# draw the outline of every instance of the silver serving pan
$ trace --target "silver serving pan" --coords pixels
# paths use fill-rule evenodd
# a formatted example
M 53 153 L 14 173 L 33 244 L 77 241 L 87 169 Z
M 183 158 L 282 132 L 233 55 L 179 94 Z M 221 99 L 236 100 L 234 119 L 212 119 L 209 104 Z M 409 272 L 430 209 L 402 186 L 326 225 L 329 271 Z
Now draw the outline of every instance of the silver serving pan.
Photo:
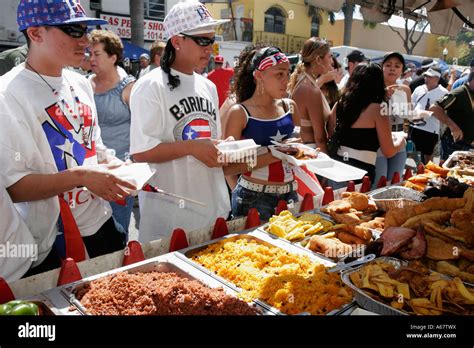
M 193 261 L 192 257 L 209 246 L 216 244 L 223 244 L 226 242 L 233 242 L 240 239 L 244 239 L 248 241 L 253 241 L 269 247 L 277 247 L 292 253 L 301 254 L 308 256 L 312 260 L 320 263 L 329 268 L 336 265 L 334 262 L 322 256 L 317 255 L 300 247 L 298 247 L 278 237 L 273 238 L 267 234 L 257 230 L 249 234 L 236 234 L 230 235 L 214 240 L 203 243 L 199 245 L 190 247 L 176 252 L 176 256 L 187 262 L 191 265 L 197 268 L 208 275 L 214 278 L 223 284 L 237 292 L 242 292 L 242 289 L 199 264 Z M 255 299 L 254 301 L 261 306 L 278 315 L 287 315 L 276 308 L 261 300 Z M 336 315 L 347 310 L 347 309 L 355 303 L 352 302 L 340 308 L 332 311 L 325 315 Z M 309 315 L 309 313 L 301 313 L 297 315 Z
M 354 294 L 355 300 L 359 306 L 367 310 L 378 314 L 385 315 L 408 315 L 408 313 L 394 308 L 381 302 L 376 300 L 371 297 L 361 289 L 354 285 L 350 279 L 350 275 L 366 265 L 362 265 L 362 266 L 349 270 L 342 272 L 341 277 L 342 281 L 353 290 Z M 400 260 L 395 258 L 389 257 L 379 257 L 373 261 L 383 261 L 391 264 L 397 269 L 408 264 L 408 262 Z
M 377 206 L 378 210 L 386 211 L 393 208 L 402 208 L 411 205 L 417 204 L 422 201 L 425 197 L 425 195 L 419 192 L 406 187 L 398 186 L 389 186 L 373 191 L 369 195 L 374 202 Z
M 196 280 L 211 288 L 223 288 L 226 293 L 232 296 L 236 297 L 237 293 L 232 289 L 221 284 L 214 279 L 192 268 L 187 264 L 182 262 L 178 259 L 172 258 L 163 259 L 162 257 L 155 258 L 107 272 L 66 285 L 60 289 L 61 292 L 81 315 L 90 315 L 86 309 L 76 297 L 77 292 L 81 290 L 93 280 L 99 279 L 113 274 L 125 271 L 132 274 L 138 272 L 146 273 L 154 271 L 157 272 L 173 272 L 184 278 L 192 280 Z M 258 309 L 263 314 L 273 315 L 275 314 L 256 303 L 252 303 L 248 305 Z
M 367 246 L 362 244 L 357 246 L 357 248 L 348 253 L 344 254 L 332 255 L 326 255 L 312 250 L 308 248 L 308 246 L 311 236 L 301 241 L 295 243 L 296 246 L 304 249 L 316 255 L 332 260 L 336 262 L 340 262 L 350 257 L 354 257 L 357 258 L 365 256 L 365 250 Z M 374 229 L 370 229 L 372 233 L 374 241 L 381 237 L 380 231 Z M 320 235 L 324 236 L 330 232 Z
M 264 233 L 268 235 L 273 239 L 281 240 L 282 241 L 295 245 L 299 245 L 302 241 L 310 238 L 310 236 L 306 237 L 302 240 L 295 240 L 291 241 L 284 238 L 279 237 L 273 234 L 268 231 L 269 225 L 269 221 L 261 226 L 257 227 L 257 231 Z M 306 213 L 313 214 L 317 214 L 321 216 L 326 220 L 328 220 L 334 223 L 334 222 L 331 216 L 327 214 L 322 212 L 318 209 L 307 211 L 306 211 L 302 213 L 293 214 L 293 216 L 297 218 L 301 216 Z M 320 235 L 326 233 L 322 231 L 319 232 L 314 234 L 316 235 Z

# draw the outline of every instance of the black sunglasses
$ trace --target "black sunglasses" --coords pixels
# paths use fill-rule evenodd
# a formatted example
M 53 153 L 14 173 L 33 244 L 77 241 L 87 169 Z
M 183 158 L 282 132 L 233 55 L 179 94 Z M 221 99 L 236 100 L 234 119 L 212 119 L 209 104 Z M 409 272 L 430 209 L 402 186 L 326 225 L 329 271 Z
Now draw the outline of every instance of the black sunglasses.
M 88 27 L 84 27 L 80 25 L 63 25 L 59 26 L 51 26 L 58 29 L 62 31 L 69 36 L 75 38 L 81 38 L 89 32 L 89 28 Z
M 196 36 L 189 35 L 182 33 L 181 34 L 182 36 L 187 37 L 191 39 L 197 44 L 200 46 L 204 46 L 202 47 L 208 46 L 214 43 L 215 42 L 215 38 L 211 38 Z

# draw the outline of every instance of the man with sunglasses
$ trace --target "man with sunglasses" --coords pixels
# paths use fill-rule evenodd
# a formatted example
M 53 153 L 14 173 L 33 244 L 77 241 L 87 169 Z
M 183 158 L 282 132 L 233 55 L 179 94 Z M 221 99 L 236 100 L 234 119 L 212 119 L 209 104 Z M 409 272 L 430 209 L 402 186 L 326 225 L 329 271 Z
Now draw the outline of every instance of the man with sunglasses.
M 135 161 L 149 162 L 157 173 L 149 182 L 163 190 L 205 203 L 206 207 L 150 192 L 139 193 L 140 207 L 140 217 L 139 240 L 143 242 L 170 235 L 174 229 L 180 227 L 187 232 L 212 225 L 218 217 L 227 217 L 230 210 L 230 202 L 222 169 L 223 161 L 219 157 L 215 142 L 221 137 L 217 90 L 216 85 L 193 71 L 206 65 L 209 60 L 215 35 L 215 27 L 227 20 L 214 20 L 205 6 L 198 1 L 187 1 L 178 3 L 170 9 L 164 21 L 165 28 L 168 39 L 159 68 L 153 70 L 134 85 L 131 95 L 131 152 Z
M 77 0 L 20 0 L 17 15 L 19 28 L 25 35 L 29 49 L 26 62 L 15 68 L 0 79 L 0 160 L 2 164 L 0 171 L 8 192 L 20 211 L 38 246 L 38 259 L 26 275 L 31 275 L 59 267 L 64 257 L 71 257 L 78 261 L 123 249 L 126 236 L 114 222 L 108 201 L 114 201 L 128 196 L 126 189 L 134 189 L 134 186 L 108 173 L 106 165 L 98 165 L 106 150 L 101 141 L 92 87 L 84 77 L 64 68 L 68 66 L 80 66 L 85 56 L 85 51 L 88 45 L 87 30 L 88 26 L 105 24 L 105 21 L 86 17 L 85 12 Z

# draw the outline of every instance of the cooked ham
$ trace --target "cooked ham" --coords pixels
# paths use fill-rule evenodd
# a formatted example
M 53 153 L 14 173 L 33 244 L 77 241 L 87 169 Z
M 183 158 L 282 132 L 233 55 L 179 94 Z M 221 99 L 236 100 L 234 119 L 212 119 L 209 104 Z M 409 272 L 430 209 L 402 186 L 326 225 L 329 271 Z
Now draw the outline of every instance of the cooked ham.
M 412 238 L 416 235 L 416 231 L 411 229 L 400 227 L 390 227 L 383 231 L 380 239 L 382 240 L 383 244 L 383 248 L 381 254 L 383 256 L 391 255 L 397 252 L 404 246 L 408 244 Z
M 424 233 L 421 229 L 417 231 L 416 235 L 412 238 L 406 251 L 400 252 L 401 257 L 407 260 L 411 260 L 420 258 L 426 255 L 427 248 L 427 244 Z

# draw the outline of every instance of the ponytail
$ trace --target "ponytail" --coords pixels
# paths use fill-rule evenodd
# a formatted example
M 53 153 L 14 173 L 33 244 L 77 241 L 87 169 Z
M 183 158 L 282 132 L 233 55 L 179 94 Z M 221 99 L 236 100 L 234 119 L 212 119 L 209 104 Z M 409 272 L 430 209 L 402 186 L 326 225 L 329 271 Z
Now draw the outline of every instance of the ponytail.
M 299 62 L 296 66 L 295 70 L 291 75 L 290 80 L 288 84 L 287 90 L 290 95 L 293 94 L 294 91 L 296 87 L 296 85 L 300 75 L 304 72 L 305 72 L 305 67 L 307 63 Z
M 171 74 L 171 67 L 176 57 L 176 50 L 169 39 L 164 50 L 163 56 L 161 57 L 160 64 L 162 69 L 168 76 L 168 85 L 171 91 L 178 87 L 180 85 L 180 81 L 179 76 Z

